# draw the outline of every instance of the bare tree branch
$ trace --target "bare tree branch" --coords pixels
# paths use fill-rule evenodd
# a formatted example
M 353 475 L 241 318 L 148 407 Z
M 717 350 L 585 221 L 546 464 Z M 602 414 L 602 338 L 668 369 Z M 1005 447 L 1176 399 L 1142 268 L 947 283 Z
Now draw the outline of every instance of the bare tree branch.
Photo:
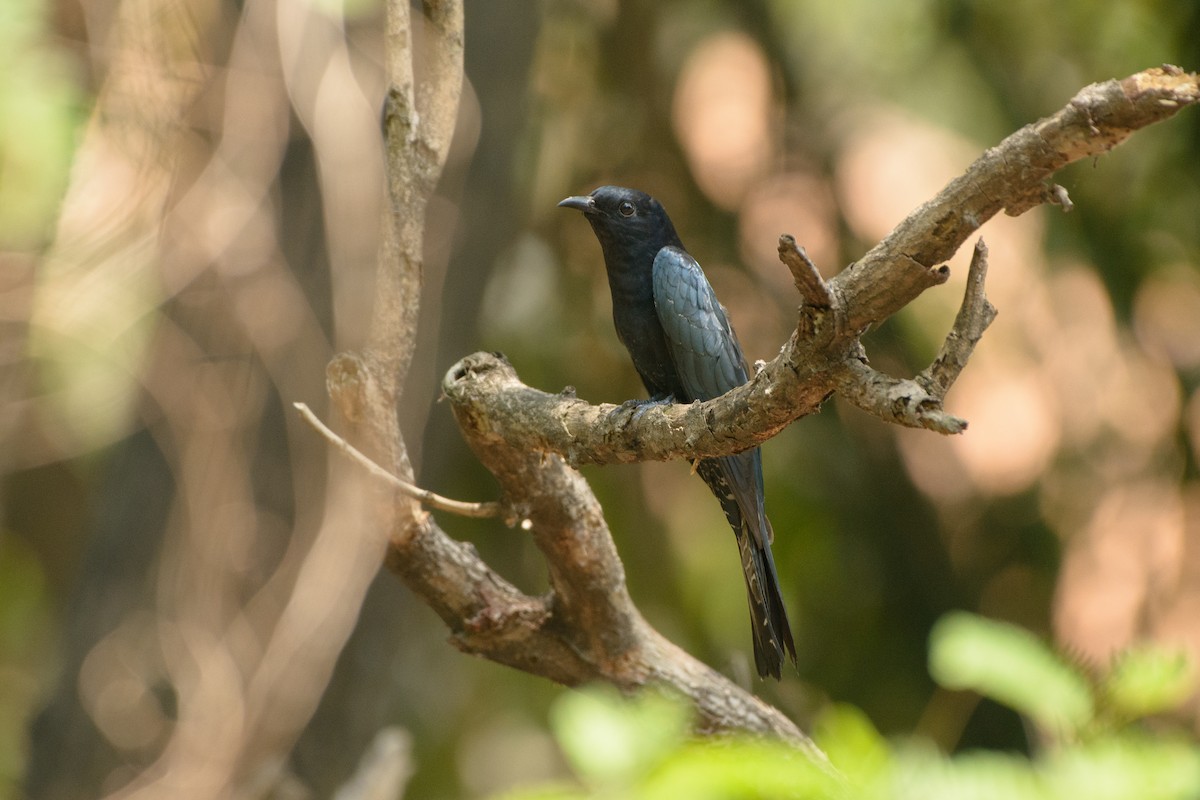
M 964 174 L 947 185 L 936 197 L 912 213 L 860 261 L 837 276 L 832 282 L 845 299 L 847 328 L 858 332 L 890 316 L 927 288 L 927 273 L 935 265 L 950 258 L 974 231 L 1002 209 L 1013 217 L 1043 202 L 1061 202 L 1065 193 L 1045 181 L 1068 163 L 1106 153 L 1141 128 L 1168 119 L 1183 108 L 1200 100 L 1200 77 L 1170 65 L 1146 70 L 1119 81 L 1113 80 L 1085 87 L 1055 114 L 1022 128 L 982 154 Z
M 817 267 L 808 256 L 804 248 L 799 246 L 791 235 L 785 234 L 780 236 L 778 246 L 779 257 L 791 272 L 796 287 L 805 305 L 818 309 L 826 310 L 833 307 L 833 299 Z
M 850 361 L 839 375 L 838 392 L 854 405 L 888 422 L 908 427 L 923 428 L 947 435 L 958 434 L 968 427 L 967 421 L 946 412 L 942 406 L 942 399 L 915 380 L 896 378 L 874 370 L 864 362 Z
M 384 112 L 388 202 L 376 276 L 376 303 L 367 344 L 362 353 L 341 354 L 327 367 L 327 384 L 334 403 L 350 426 L 349 438 L 387 471 L 412 483 L 412 469 L 395 412 L 415 347 L 423 264 L 422 240 L 427 205 L 447 156 L 457 114 L 462 82 L 462 6 L 459 0 L 425 4 L 431 24 L 426 50 L 426 85 L 417 90 L 413 67 L 413 34 L 408 0 L 390 0 L 386 8 L 386 75 L 389 82 Z M 378 516 L 388 529 L 392 547 L 403 547 L 416 532 L 423 530 L 425 516 L 415 498 L 395 490 L 378 498 Z
M 976 345 L 997 314 L 997 310 L 988 300 L 985 293 L 988 249 L 981 237 L 976 243 L 969 268 L 963 301 L 952 328 L 933 363 L 914 379 L 923 387 L 939 400 L 943 399 L 966 365 Z
M 305 403 L 296 402 L 293 406 L 304 420 L 327 440 L 337 450 L 381 481 L 410 496 L 429 507 L 466 517 L 487 518 L 501 516 L 504 512 L 503 506 L 495 502 L 467 502 L 454 500 L 421 488 L 386 471 L 326 426 Z
M 556 457 L 544 457 L 526 446 L 490 439 L 463 408 L 458 418 L 476 452 L 505 488 L 505 508 L 531 532 L 549 565 L 552 591 L 542 598 L 525 595 L 486 565 L 470 545 L 452 540 L 419 506 L 416 493 L 389 480 L 391 491 L 378 497 L 378 523 L 391 531 L 386 564 L 445 621 L 459 649 L 571 686 L 602 679 L 629 691 L 650 683 L 668 682 L 695 702 L 703 730 L 746 730 L 783 737 L 821 757 L 808 739 L 784 715 L 678 649 L 650 627 L 633 605 L 625 586 L 624 572 L 599 505 L 582 477 Z M 425 4 L 434 28 L 429 86 L 413 87 L 407 2 L 396 0 L 388 6 L 389 71 L 392 81 L 385 112 L 391 209 L 381 250 L 371 339 L 363 353 L 342 353 L 327 366 L 329 393 L 354 438 L 404 484 L 411 484 L 411 470 L 394 411 L 415 341 L 416 304 L 419 297 L 425 203 L 434 187 L 449 142 L 461 79 L 462 9 L 458 2 Z
M 628 691 L 653 683 L 667 683 L 694 701 L 703 730 L 743 730 L 779 736 L 820 754 L 801 732 L 779 712 L 673 645 L 650 627 L 633 604 L 626 589 L 624 571 L 599 504 L 582 476 L 556 456 L 545 456 L 489 437 L 486 419 L 457 412 L 456 417 L 469 444 L 484 465 L 497 477 L 509 503 L 523 511 L 535 542 L 545 556 L 550 573 L 551 592 L 543 607 L 544 616 L 529 615 L 517 621 L 493 608 L 470 619 L 455 643 L 464 649 L 573 686 L 598 679 Z M 503 373 L 488 370 L 479 380 L 504 380 Z
M 405 489 L 380 498 L 380 523 L 392 530 L 387 565 L 445 621 L 458 648 L 570 686 L 601 679 L 628 691 L 655 681 L 669 683 L 694 701 L 704 730 L 748 730 L 780 736 L 824 758 L 785 716 L 672 645 L 648 625 L 634 606 L 600 505 L 572 464 L 722 455 L 758 444 L 801 416 L 811 413 L 835 390 L 893 421 L 951 433 L 966 425 L 941 409 L 942 398 L 995 313 L 983 293 L 987 251 L 977 250 L 962 311 L 937 361 L 915 380 L 899 381 L 867 368 L 858 335 L 949 275 L 935 262 L 949 256 L 973 230 L 1002 208 L 1022 210 L 1037 202 L 1070 202 L 1041 182 L 1071 160 L 1108 149 L 1137 129 L 1197 100 L 1197 78 L 1164 68 L 1084 90 L 1059 114 L 1012 135 L 912 216 L 861 261 L 827 284 L 791 237 L 780 239 L 780 257 L 792 272 L 803 302 L 796 331 L 774 359 L 745 386 L 707 403 L 651 409 L 636 418 L 632 409 L 590 405 L 568 393 L 553 395 L 524 386 L 502 356 L 480 353 L 463 358 L 446 374 L 442 387 L 469 446 L 502 485 L 505 509 L 528 530 L 548 562 L 551 590 L 541 598 L 525 595 L 488 567 L 471 546 L 449 538 Z M 425 205 L 445 158 L 461 82 L 462 10 L 459 2 L 425 2 L 433 28 L 428 86 L 413 86 L 408 3 L 394 0 L 388 4 L 389 90 L 385 113 L 391 210 L 380 255 L 377 309 L 365 352 L 341 354 L 327 368 L 330 393 L 357 440 L 375 448 L 385 469 L 411 484 L 411 472 L 394 412 L 414 343 Z
M 848 361 L 837 390 L 850 402 L 888 422 L 914 428 L 924 428 L 947 435 L 960 433 L 967 428 L 967 422 L 946 412 L 941 406 L 946 394 L 965 366 L 974 348 L 997 313 L 986 297 L 984 286 L 987 268 L 987 248 L 981 238 L 976 244 L 970 265 L 963 301 L 952 328 L 931 365 L 912 380 L 894 378 L 871 369 L 863 358 L 857 363 Z
M 885 408 L 892 404 L 894 384 L 863 370 L 857 336 L 903 307 L 926 289 L 945 282 L 950 272 L 938 263 L 951 257 L 966 238 L 1000 210 L 1016 215 L 1043 201 L 1069 206 L 1064 190 L 1045 184 L 1050 175 L 1071 162 L 1107 152 L 1142 127 L 1167 119 L 1200 99 L 1200 76 L 1167 65 L 1085 88 L 1055 114 L 1021 129 L 988 151 L 930 201 L 918 208 L 862 259 L 825 284 L 833 307 L 803 306 L 796 330 L 777 356 L 744 385 L 714 400 L 688 406 L 673 405 L 614 415 L 612 405 L 593 406 L 570 395 L 548 395 L 523 385 L 507 365 L 487 353 L 470 356 L 471 370 L 451 369 L 469 378 L 455 384 L 454 401 L 488 417 L 491 435 L 566 457 L 572 464 L 600 464 L 726 455 L 765 442 L 794 420 L 815 412 L 832 391 L 854 393 L 866 407 Z M 949 433 L 959 426 L 933 409 L 940 406 L 941 397 L 922 389 L 927 398 L 913 398 L 915 412 L 894 416 Z M 509 372 L 509 378 L 474 388 L 469 377 L 492 369 Z

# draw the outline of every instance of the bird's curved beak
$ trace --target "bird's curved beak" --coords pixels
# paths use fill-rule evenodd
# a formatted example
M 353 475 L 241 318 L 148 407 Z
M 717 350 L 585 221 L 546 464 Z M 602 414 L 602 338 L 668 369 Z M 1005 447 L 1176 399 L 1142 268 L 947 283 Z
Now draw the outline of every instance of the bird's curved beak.
M 595 209 L 595 204 L 593 198 L 589 196 L 572 196 L 566 198 L 558 203 L 559 207 L 571 208 L 586 213 Z

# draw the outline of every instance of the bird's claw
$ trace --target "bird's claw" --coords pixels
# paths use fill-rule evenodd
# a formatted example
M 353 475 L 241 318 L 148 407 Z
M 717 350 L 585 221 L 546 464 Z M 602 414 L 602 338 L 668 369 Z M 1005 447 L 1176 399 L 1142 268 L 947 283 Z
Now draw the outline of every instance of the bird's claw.
M 643 401 L 637 403 L 632 418 L 635 422 L 648 410 L 655 407 L 669 405 L 674 403 L 675 399 L 673 395 L 668 395 L 664 397 L 653 398 Z
M 615 417 L 631 411 L 630 421 L 636 421 L 647 411 L 655 407 L 672 404 L 676 401 L 673 395 L 646 399 L 632 399 L 624 402 L 610 413 L 609 417 Z

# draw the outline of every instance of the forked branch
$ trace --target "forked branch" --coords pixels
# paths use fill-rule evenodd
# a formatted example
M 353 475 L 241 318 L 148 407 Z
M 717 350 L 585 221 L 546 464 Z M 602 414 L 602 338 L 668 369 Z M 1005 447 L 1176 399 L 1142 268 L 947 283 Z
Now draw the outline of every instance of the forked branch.
M 889 422 L 909 427 L 924 428 L 943 434 L 959 434 L 967 428 L 967 421 L 947 413 L 942 406 L 946 394 L 965 367 L 976 345 L 997 314 L 996 310 L 987 299 L 984 287 L 987 269 L 987 246 L 980 238 L 975 247 L 969 269 L 963 301 L 952 327 L 932 364 L 913 379 L 900 379 L 877 372 L 868 366 L 865 360 L 848 360 L 838 388 L 841 395 L 857 406 Z
M 525 595 L 488 567 L 471 547 L 449 538 L 428 514 L 417 513 L 412 491 L 398 489 L 382 498 L 380 521 L 392 531 L 387 564 L 445 621 L 458 648 L 568 685 L 601 679 L 627 690 L 665 681 L 694 701 L 704 730 L 750 730 L 784 737 L 821 755 L 785 716 L 684 653 L 650 628 L 629 599 L 622 568 L 597 501 L 573 464 L 719 456 L 760 444 L 796 419 L 814 412 L 834 390 L 891 421 L 953 433 L 966 425 L 942 409 L 942 401 L 995 313 L 985 297 L 986 248 L 977 246 L 961 311 L 934 364 L 911 381 L 893 379 L 867 367 L 858 336 L 949 275 L 942 264 L 984 222 L 1002 209 L 1013 215 L 1042 202 L 1070 203 L 1046 178 L 1066 164 L 1109 150 L 1133 132 L 1200 100 L 1200 78 L 1166 66 L 1086 88 L 1056 114 L 1022 129 L 982 155 L 965 174 L 912 214 L 859 262 L 826 283 L 791 237 L 780 239 L 781 258 L 791 271 L 802 302 L 796 330 L 777 356 L 742 387 L 709 402 L 649 409 L 640 415 L 613 413 L 615 406 L 593 406 L 569 394 L 550 394 L 526 387 L 503 357 L 481 352 L 455 363 L 442 384 L 465 438 L 504 490 L 503 506 L 529 530 L 549 566 L 551 592 L 539 598 Z M 457 106 L 462 54 L 461 3 L 425 1 L 434 26 L 430 91 L 415 91 L 410 64 L 393 63 L 411 58 L 408 2 L 391 0 L 388 9 L 392 84 L 386 119 L 391 216 L 381 252 L 376 313 L 370 346 L 362 354 L 344 354 L 329 365 L 330 392 L 354 434 L 382 453 L 385 471 L 412 481 L 394 411 L 414 343 L 424 209 L 449 143 L 446 109 Z
M 486 414 L 491 435 L 519 445 L 562 455 L 574 464 L 600 464 L 727 455 L 762 443 L 799 418 L 817 411 L 831 392 L 842 391 L 861 406 L 874 409 L 897 422 L 907 421 L 947 433 L 963 428 L 940 409 L 941 385 L 961 348 L 958 344 L 945 353 L 950 362 L 935 367 L 919 382 L 920 397 L 904 389 L 906 400 L 896 406 L 896 381 L 863 369 L 858 336 L 909 303 L 925 290 L 945 282 L 950 272 L 942 265 L 984 223 L 1002 209 L 1012 216 L 1046 201 L 1069 208 L 1066 193 L 1047 180 L 1068 163 L 1107 152 L 1139 129 L 1167 119 L 1200 99 L 1200 76 L 1166 65 L 1084 88 L 1057 113 L 1019 130 L 982 154 L 963 174 L 911 214 L 865 256 L 826 283 L 813 279 L 815 271 L 785 239 L 780 248 L 804 302 L 793 337 L 748 383 L 716 399 L 689 406 L 663 406 L 638 415 L 612 414 L 614 406 L 589 404 L 573 396 L 545 394 L 522 384 L 517 377 L 476 387 L 465 381 L 456 385 L 456 401 L 472 414 Z M 472 374 L 480 374 L 482 366 L 512 371 L 489 354 L 474 354 Z

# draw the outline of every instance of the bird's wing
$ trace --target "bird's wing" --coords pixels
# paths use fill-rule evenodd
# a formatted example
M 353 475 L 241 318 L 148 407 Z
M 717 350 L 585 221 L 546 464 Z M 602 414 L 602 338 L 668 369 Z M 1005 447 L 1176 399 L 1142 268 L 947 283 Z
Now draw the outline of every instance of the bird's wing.
M 748 375 L 742 351 L 724 311 L 698 263 L 687 253 L 678 247 L 668 246 L 658 252 L 653 263 L 653 294 L 655 306 L 681 385 L 690 396 L 676 399 L 682 402 L 715 398 L 746 382 Z
M 658 251 L 653 266 L 653 293 L 656 309 L 679 380 L 689 397 L 677 398 L 681 402 L 713 399 L 747 382 L 748 375 L 742 351 L 725 313 L 697 262 L 681 248 L 669 246 Z M 760 450 L 754 449 L 714 460 L 716 469 L 706 481 L 717 495 L 732 525 L 738 529 L 737 515 L 744 519 L 759 547 L 769 543 L 772 537 L 763 502 L 763 482 Z

